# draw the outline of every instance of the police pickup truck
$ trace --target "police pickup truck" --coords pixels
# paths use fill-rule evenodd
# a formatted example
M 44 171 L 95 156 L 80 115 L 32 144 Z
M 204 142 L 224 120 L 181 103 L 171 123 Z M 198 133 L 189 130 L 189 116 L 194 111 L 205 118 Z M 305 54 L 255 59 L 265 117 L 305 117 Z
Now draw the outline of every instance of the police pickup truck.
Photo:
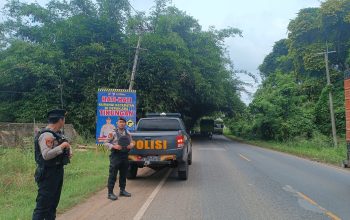
M 192 162 L 192 146 L 190 137 L 186 130 L 183 122 L 181 119 L 181 114 L 177 113 L 151 113 L 146 115 L 146 118 L 141 118 L 137 125 L 136 131 L 132 133 L 133 140 L 135 141 L 135 146 L 129 153 L 129 159 L 130 165 L 128 174 L 128 178 L 131 179 L 136 177 L 138 168 L 141 168 L 146 166 L 154 169 L 158 169 L 166 166 L 171 167 L 178 167 L 178 178 L 187 181 L 189 168 L 188 167 Z

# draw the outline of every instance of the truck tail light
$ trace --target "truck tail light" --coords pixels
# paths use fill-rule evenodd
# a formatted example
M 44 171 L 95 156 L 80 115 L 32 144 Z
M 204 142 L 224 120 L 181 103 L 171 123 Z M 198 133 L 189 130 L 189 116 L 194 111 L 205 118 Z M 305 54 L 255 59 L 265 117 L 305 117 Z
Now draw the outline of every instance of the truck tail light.
M 183 135 L 179 135 L 176 137 L 177 147 L 178 148 L 183 148 L 184 146 L 184 136 Z

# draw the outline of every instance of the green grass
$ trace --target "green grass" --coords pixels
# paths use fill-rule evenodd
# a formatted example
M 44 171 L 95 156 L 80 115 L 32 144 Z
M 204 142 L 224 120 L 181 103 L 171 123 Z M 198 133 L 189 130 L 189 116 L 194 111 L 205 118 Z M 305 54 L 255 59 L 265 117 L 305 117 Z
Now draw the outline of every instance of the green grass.
M 5 219 L 31 219 L 32 213 L 35 206 L 35 200 L 37 193 L 37 186 L 33 178 L 35 167 L 34 156 L 33 151 L 20 149 L 13 149 L 1 148 L 0 151 L 0 213 L 0 220 Z M 75 151 L 70 164 L 65 167 L 65 175 L 63 188 L 60 203 L 58 209 L 59 213 L 64 211 L 76 204 L 87 198 L 97 191 L 104 188 L 106 185 L 108 174 L 108 164 L 109 162 L 107 153 L 91 151 L 81 152 Z
M 327 139 L 320 137 L 315 137 L 310 140 L 301 139 L 292 141 L 284 142 L 269 141 L 255 140 L 245 140 L 232 135 L 225 131 L 225 136 L 235 140 L 250 144 L 257 146 L 287 153 L 295 155 L 300 157 L 307 158 L 311 160 L 335 165 L 340 166 L 343 160 L 346 159 L 346 145 L 345 141 L 340 141 L 338 148 L 331 147 L 331 142 Z

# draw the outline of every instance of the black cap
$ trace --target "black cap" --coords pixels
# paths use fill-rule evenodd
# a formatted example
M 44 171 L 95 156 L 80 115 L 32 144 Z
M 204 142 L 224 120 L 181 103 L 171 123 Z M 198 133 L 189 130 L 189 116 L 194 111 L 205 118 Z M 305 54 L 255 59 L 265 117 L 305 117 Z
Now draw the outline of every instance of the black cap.
M 66 111 L 62 109 L 56 109 L 49 111 L 47 115 L 48 117 L 49 118 L 60 118 L 65 117 L 66 113 Z
M 126 124 L 126 119 L 122 117 L 118 117 L 120 118 L 117 120 L 121 120 L 125 122 Z

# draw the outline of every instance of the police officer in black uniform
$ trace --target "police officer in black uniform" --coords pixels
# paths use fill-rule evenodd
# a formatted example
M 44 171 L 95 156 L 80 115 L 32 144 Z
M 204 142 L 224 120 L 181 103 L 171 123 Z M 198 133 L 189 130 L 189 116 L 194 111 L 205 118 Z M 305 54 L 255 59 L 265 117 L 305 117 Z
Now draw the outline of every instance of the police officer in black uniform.
M 125 128 L 126 124 L 126 120 L 120 116 L 117 123 L 117 128 L 113 132 L 108 135 L 108 139 L 105 144 L 111 151 L 110 158 L 109 176 L 107 185 L 108 189 L 108 199 L 113 200 L 117 200 L 118 198 L 113 192 L 118 172 L 119 170 L 119 183 L 120 191 L 119 196 L 131 197 L 131 194 L 125 190 L 126 184 L 126 176 L 128 171 L 129 163 L 128 158 L 128 154 L 129 150 L 133 148 L 134 146 L 131 135 Z
M 64 138 L 60 132 L 65 123 L 65 110 L 57 109 L 48 112 L 48 126 L 39 131 L 35 138 L 35 159 L 37 166 L 35 173 L 35 180 L 38 186 L 38 194 L 36 200 L 36 206 L 34 210 L 32 220 L 50 220 L 56 218 L 56 211 L 60 198 L 63 182 L 64 170 L 63 166 L 68 163 L 71 156 L 72 155 L 70 145 Z M 53 145 L 51 144 L 53 139 Z

